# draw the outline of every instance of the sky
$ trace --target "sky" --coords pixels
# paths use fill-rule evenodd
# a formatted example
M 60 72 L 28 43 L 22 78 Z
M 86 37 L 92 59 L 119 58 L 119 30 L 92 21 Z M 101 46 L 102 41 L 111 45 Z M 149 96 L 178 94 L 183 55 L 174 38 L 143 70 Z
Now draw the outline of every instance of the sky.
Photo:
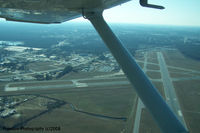
M 104 11 L 103 15 L 105 19 L 107 22 L 122 23 L 126 23 L 147 24 L 154 24 L 165 25 L 196 26 L 200 27 L 200 0 L 149 0 L 149 3 L 154 4 L 156 4 L 164 6 L 165 8 L 164 10 L 160 10 L 156 9 L 141 7 L 139 4 L 139 0 L 130 0 L 132 1 L 126 3 Z M 71 21 L 72 22 L 88 22 L 88 20 L 84 20 L 82 17 Z
M 109 9 L 105 10 L 103 14 L 106 21 L 111 22 L 131 23 L 144 24 L 151 24 L 172 25 L 177 25 L 196 26 L 200 26 L 200 0 L 149 0 L 149 3 L 154 4 L 156 4 L 164 6 L 165 8 L 164 10 L 160 10 L 156 9 L 141 7 L 139 4 L 139 0 L 133 0 L 131 1 L 116 7 Z M 85 21 L 81 18 L 74 20 L 75 21 Z

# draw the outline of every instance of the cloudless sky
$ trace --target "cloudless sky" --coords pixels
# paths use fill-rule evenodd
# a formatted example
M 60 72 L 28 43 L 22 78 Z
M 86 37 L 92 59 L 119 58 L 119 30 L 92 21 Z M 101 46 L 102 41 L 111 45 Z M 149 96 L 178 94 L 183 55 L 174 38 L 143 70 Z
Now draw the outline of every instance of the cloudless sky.
M 165 8 L 164 10 L 160 10 L 156 9 L 141 7 L 139 4 L 139 0 L 131 0 L 131 1 L 113 8 L 105 10 L 103 15 L 107 22 L 127 23 L 146 24 L 153 24 L 174 25 L 181 25 L 196 26 L 200 26 L 200 0 L 149 0 L 149 3 L 154 4 L 156 4 L 164 6 Z M 83 22 L 81 21 L 88 22 L 82 18 L 81 18 L 79 18 L 72 21 L 73 22 Z
M 141 7 L 139 4 L 139 0 L 133 0 L 131 1 L 116 7 L 104 11 L 104 17 L 106 21 L 113 22 L 134 23 L 145 24 L 154 24 L 175 25 L 183 25 L 196 26 L 200 26 L 200 0 L 149 0 L 149 3 L 154 4 L 156 4 L 164 6 L 165 8 L 164 10 L 160 10 L 156 9 Z M 78 19 L 74 21 L 85 21 L 82 19 Z

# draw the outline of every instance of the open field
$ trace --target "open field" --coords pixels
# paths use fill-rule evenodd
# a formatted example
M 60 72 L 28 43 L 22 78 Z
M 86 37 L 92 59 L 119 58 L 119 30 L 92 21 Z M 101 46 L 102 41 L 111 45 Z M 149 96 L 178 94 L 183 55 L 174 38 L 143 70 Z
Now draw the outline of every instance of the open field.
M 51 111 L 33 119 L 26 124 L 25 123 L 25 127 L 46 127 L 57 126 L 61 128 L 60 132 L 69 131 L 70 133 L 74 133 L 83 131 L 88 133 L 89 132 L 105 132 L 112 133 L 119 132 L 127 130 L 127 123 L 131 110 L 134 105 L 133 101 L 136 101 L 137 96 L 131 86 L 127 84 L 127 85 L 112 86 L 98 87 L 92 87 L 70 88 L 66 89 L 66 88 L 55 89 L 50 87 L 48 90 L 39 89 L 26 90 L 10 92 L 5 92 L 1 93 L 2 96 L 26 94 L 39 95 L 45 96 L 63 101 L 68 103 L 61 107 Z M 49 100 L 44 98 L 38 98 L 26 103 L 22 104 L 17 109 L 21 114 L 20 116 L 21 120 L 27 119 L 46 110 L 46 108 L 40 106 L 44 105 L 44 103 L 48 103 Z M 21 82 L 11 83 L 10 87 L 15 86 L 39 86 L 37 85 L 45 86 L 49 86 L 57 84 L 64 84 L 68 83 L 70 84 L 73 82 L 71 80 L 85 78 L 87 73 L 83 73 L 82 75 L 74 73 L 71 73 L 73 78 L 70 80 L 66 79 L 59 80 L 55 81 L 41 81 L 25 82 Z M 109 82 L 115 81 L 127 80 L 123 75 L 119 77 L 109 77 L 111 75 L 115 73 L 101 73 L 100 75 L 91 73 L 87 78 L 98 76 L 102 78 L 95 80 L 86 80 L 83 82 L 97 82 L 102 83 L 106 81 Z M 11 126 L 15 124 L 20 121 L 13 121 L 13 118 L 10 117 L 13 123 L 4 120 L 5 123 L 10 124 L 6 126 Z M 107 76 L 108 80 L 105 79 L 100 76 Z M 120 118 L 119 120 L 114 118 Z M 20 132 L 19 130 L 15 132 Z M 70 106 L 73 105 L 73 108 Z
M 199 122 L 200 120 L 200 108 L 199 104 L 200 98 L 200 87 L 199 89 L 200 84 L 199 80 L 187 80 L 189 81 L 184 81 L 174 82 L 174 84 L 176 89 L 177 95 L 179 99 L 182 111 L 183 111 L 183 115 L 185 116 L 185 119 L 187 126 L 191 133 L 198 133 L 200 130 Z
M 184 56 L 184 55 L 177 50 L 170 50 L 172 51 L 167 50 L 169 51 L 165 51 L 163 52 L 167 65 L 169 66 L 173 66 L 183 68 L 189 69 L 196 70 L 200 71 L 200 62 Z
M 147 61 L 153 63 L 158 64 L 157 56 L 156 58 L 154 58 L 151 57 L 147 59 Z
M 161 79 L 161 75 L 160 72 L 155 72 L 147 71 L 146 74 L 152 79 Z
M 64 101 L 73 105 L 76 109 L 94 114 L 98 114 L 106 116 L 119 117 L 123 117 L 128 118 L 130 113 L 133 102 L 136 97 L 136 95 L 133 90 L 133 89 L 128 86 L 123 88 L 121 85 L 120 89 L 115 89 L 115 87 L 109 88 L 95 88 L 95 90 L 91 89 L 91 91 L 87 91 L 87 89 L 84 91 L 78 91 L 74 90 L 73 92 L 63 92 L 62 90 L 60 94 L 58 89 L 55 93 L 43 95 Z M 68 131 L 73 133 L 82 131 L 91 132 L 106 132 L 110 133 L 119 132 L 126 129 L 126 121 L 122 120 L 118 120 L 106 118 L 96 117 L 92 115 L 75 111 L 71 108 L 69 104 L 67 104 L 61 107 L 34 119 L 27 123 L 24 127 L 39 127 L 37 126 L 44 127 L 59 126 L 61 129 L 61 131 Z M 24 104 L 19 108 L 23 112 L 19 112 L 27 115 L 21 116 L 24 120 L 35 114 L 37 114 L 43 110 L 45 110 L 45 108 L 38 107 L 38 103 L 48 103 L 49 100 L 42 97 L 38 98 L 33 100 L 29 102 Z M 7 121 L 3 121 L 9 124 Z
M 38 71 L 42 71 L 54 69 L 58 68 L 59 67 L 55 67 L 53 62 L 49 62 L 48 61 L 44 62 L 36 62 L 28 64 L 29 69 L 30 69 L 37 72 Z
M 179 73 L 171 72 L 170 75 L 172 78 L 178 78 L 189 77 L 193 77 L 194 75 L 186 73 Z
M 70 80 L 74 79 L 87 78 L 91 78 L 95 76 L 104 76 L 116 73 L 114 72 L 108 72 L 110 73 L 104 72 L 81 72 L 75 73 L 77 72 L 72 72 L 68 74 L 67 74 L 60 78 L 62 80 Z
M 160 67 L 158 65 L 148 64 L 147 67 L 147 69 L 154 70 L 160 70 Z
M 127 87 L 121 87 L 121 89 L 116 89 L 113 87 L 114 88 L 106 89 L 107 88 L 103 89 L 99 88 L 99 90 L 89 91 L 85 90 L 87 91 L 74 92 L 61 94 L 50 95 L 54 97 L 54 98 L 58 98 L 62 100 L 67 101 L 71 103 L 77 108 L 88 112 L 102 114 L 112 116 L 123 116 L 127 117 L 129 113 L 127 112 L 129 112 L 132 105 L 131 101 L 133 101 L 136 96 L 136 95 L 131 88 Z
M 148 52 L 147 56 L 151 58 L 157 59 L 157 56 L 155 51 L 148 51 Z
M 117 76 L 116 78 L 104 79 L 103 78 L 101 79 L 87 80 L 81 80 L 80 83 L 89 83 L 102 82 L 106 82 L 119 81 L 129 81 L 124 77 L 120 77 L 118 78 Z
M 182 70 L 178 69 L 179 68 L 175 69 L 177 68 L 172 68 L 168 67 L 168 71 L 174 73 L 172 72 L 182 73 L 189 72 L 185 70 L 186 71 Z
M 148 113 L 147 109 L 143 109 L 142 112 L 141 116 L 143 117 L 141 117 L 140 128 L 139 133 L 148 133 L 146 132 L 151 133 L 161 133 L 161 132 L 155 121 L 153 119 L 149 112 Z
M 79 112 L 76 112 L 65 109 L 65 107 L 63 107 L 61 108 L 56 110 L 31 121 L 31 122 L 26 125 L 28 127 L 60 127 L 60 131 L 56 131 L 60 133 L 66 132 L 73 133 L 79 133 L 83 132 L 88 133 L 103 133 L 101 132 L 110 133 L 114 133 L 119 132 L 123 130 L 125 126 L 125 122 L 121 121 L 110 120 L 94 118 L 94 117 L 78 113 Z

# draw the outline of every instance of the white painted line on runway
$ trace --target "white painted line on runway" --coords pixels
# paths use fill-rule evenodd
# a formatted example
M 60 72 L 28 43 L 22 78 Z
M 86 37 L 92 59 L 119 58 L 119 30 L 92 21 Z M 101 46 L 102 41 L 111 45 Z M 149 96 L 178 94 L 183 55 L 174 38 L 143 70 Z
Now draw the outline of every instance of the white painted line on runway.
M 81 83 L 77 81 L 79 80 L 72 80 L 73 84 L 77 87 L 88 87 L 87 83 Z
M 178 110 L 178 115 L 182 117 L 183 116 L 181 110 Z

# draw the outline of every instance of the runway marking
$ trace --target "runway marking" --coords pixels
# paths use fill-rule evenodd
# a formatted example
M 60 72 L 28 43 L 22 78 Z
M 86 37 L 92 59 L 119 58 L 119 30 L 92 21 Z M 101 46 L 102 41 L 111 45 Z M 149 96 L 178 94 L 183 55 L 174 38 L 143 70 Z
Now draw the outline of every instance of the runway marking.
M 176 101 L 178 99 L 175 98 L 172 100 Z
M 168 101 L 171 99 L 168 97 L 165 99 Z
M 178 115 L 182 117 L 183 116 L 181 110 L 178 110 Z
M 88 87 L 87 83 L 81 83 L 77 81 L 79 80 L 72 80 L 73 84 L 77 87 Z
M 5 91 L 14 91 L 25 90 L 25 87 L 7 87 L 6 86 Z

